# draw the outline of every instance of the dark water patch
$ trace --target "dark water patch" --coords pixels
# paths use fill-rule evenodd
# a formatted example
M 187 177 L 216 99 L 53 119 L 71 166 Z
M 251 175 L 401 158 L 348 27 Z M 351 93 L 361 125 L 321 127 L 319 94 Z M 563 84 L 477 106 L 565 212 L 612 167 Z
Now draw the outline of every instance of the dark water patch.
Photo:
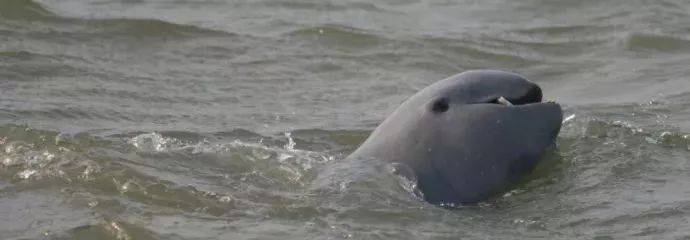
M 85 19 L 62 17 L 56 15 L 45 9 L 35 2 L 28 0 L 10 0 L 0 3 L 0 17 L 5 17 L 10 20 L 33 21 L 41 22 L 41 24 L 26 24 L 22 27 L 42 31 L 49 31 L 55 33 L 61 33 L 75 31 L 79 34 L 86 32 L 95 33 L 108 36 L 111 38 L 127 37 L 132 38 L 178 38 L 200 36 L 211 36 L 222 37 L 233 36 L 233 34 L 220 31 L 212 30 L 190 25 L 172 23 L 155 19 Z M 14 28 L 22 28 L 21 24 L 14 24 Z
M 338 218 L 345 220 L 348 219 L 353 221 L 357 221 L 361 224 L 371 224 L 385 222 L 388 226 L 412 225 L 416 222 L 418 222 L 420 218 L 426 218 L 427 213 L 420 211 L 419 207 L 414 205 L 406 207 L 402 206 L 396 206 L 400 208 L 390 209 L 376 209 L 365 207 L 355 207 L 338 213 Z
M 11 52 L 0 52 L 0 76 L 9 81 L 34 81 L 48 77 L 74 77 L 88 74 L 89 71 L 75 63 L 86 63 L 87 61 L 78 57 L 57 54 L 53 55 L 49 54 L 43 54 L 26 51 L 13 51 Z
M 41 6 L 41 5 L 31 0 L 3 0 L 0 4 L 0 19 L 13 20 L 42 20 L 51 18 L 55 17 L 55 15 Z
M 614 28 L 609 26 L 591 25 L 564 25 L 560 26 L 554 25 L 556 26 L 548 26 L 532 27 L 516 30 L 515 32 L 531 36 L 538 37 L 573 37 L 571 38 L 580 37 L 591 37 L 591 34 L 605 34 L 610 32 Z
M 62 121 L 77 120 L 81 121 L 98 120 L 111 120 L 118 119 L 114 117 L 123 115 L 111 114 L 107 111 L 92 111 L 92 109 L 84 109 L 72 107 L 62 107 L 44 108 L 39 108 L 31 110 L 11 110 L 10 113 L 17 116 L 21 116 L 22 118 L 41 119 L 59 119 Z
M 80 41 L 98 39 L 135 39 L 142 40 L 151 38 L 162 40 L 173 40 L 197 37 L 231 37 L 235 34 L 212 30 L 190 25 L 177 24 L 154 19 L 80 19 L 72 18 L 58 17 L 49 21 L 44 21 L 39 24 L 28 24 L 24 27 L 34 31 L 30 33 L 36 35 L 42 33 L 46 33 L 67 39 L 71 39 Z
M 34 63 L 32 64 L 22 64 L 0 65 L 0 76 L 9 81 L 19 81 L 23 82 L 45 80 L 44 77 L 53 77 L 57 76 L 66 77 L 76 77 L 86 73 L 86 71 L 67 64 L 53 63 Z
M 292 132 L 294 137 L 296 138 L 296 144 L 299 144 L 300 148 L 305 148 L 302 145 L 313 151 L 334 151 L 345 155 L 352 152 L 368 137 L 370 132 L 362 130 L 361 131 L 347 130 L 330 131 L 318 129 L 310 129 L 308 130 L 297 130 Z M 327 144 L 317 149 L 310 149 L 313 146 L 317 146 L 322 144 Z
M 10 59 L 25 60 L 29 60 L 36 57 L 37 55 L 30 52 L 24 51 L 10 51 L 6 52 L 0 52 L 0 59 Z
M 627 37 L 626 42 L 626 48 L 631 51 L 640 52 L 665 53 L 674 54 L 686 52 L 690 49 L 690 41 L 685 39 L 671 36 L 650 34 L 640 33 L 634 33 Z
M 135 224 L 114 220 L 112 221 L 104 221 L 99 224 L 80 226 L 69 230 L 64 238 L 60 237 L 56 239 L 72 239 L 76 240 L 101 239 L 107 240 L 136 239 L 151 240 L 164 239 L 139 224 Z
M 69 63 L 87 63 L 89 62 L 80 57 L 71 55 L 61 54 L 50 54 L 40 53 L 23 50 L 19 50 L 17 51 L 10 51 L 0 52 L 0 63 L 21 63 L 42 62 L 49 63 L 54 62 L 58 62 L 73 61 Z
M 10 30 L 2 29 L 0 26 L 0 36 L 2 40 L 10 42 L 8 41 L 12 38 L 10 38 L 15 32 Z
M 87 26 L 102 32 L 103 34 L 136 37 L 182 37 L 205 36 L 231 36 L 233 35 L 224 32 L 205 29 L 199 27 L 188 25 L 176 24 L 154 19 L 109 19 L 95 20 L 79 20 Z
M 160 179 L 141 173 L 135 169 L 143 167 L 134 165 L 129 166 L 116 164 L 106 164 L 99 172 L 93 172 L 94 176 L 79 184 L 75 190 L 80 191 L 85 191 L 107 197 L 107 196 L 124 198 L 125 204 L 129 201 L 132 203 L 143 204 L 149 209 L 162 208 L 161 210 L 164 211 L 195 213 L 213 216 L 221 216 L 235 208 L 231 198 L 225 195 L 217 194 L 213 192 L 201 191 L 192 186 L 180 186 L 175 183 Z
M 0 201 L 0 219 L 3 223 L 2 231 L 0 231 L 0 236 L 4 239 L 43 239 L 47 236 L 52 236 L 62 233 L 67 229 L 73 228 L 90 222 L 95 220 L 88 210 L 80 209 L 65 205 L 63 199 L 52 197 L 46 197 L 46 195 L 55 194 L 59 194 L 59 190 L 40 190 L 38 189 L 34 191 L 18 192 L 4 192 L 0 193 L 3 201 Z

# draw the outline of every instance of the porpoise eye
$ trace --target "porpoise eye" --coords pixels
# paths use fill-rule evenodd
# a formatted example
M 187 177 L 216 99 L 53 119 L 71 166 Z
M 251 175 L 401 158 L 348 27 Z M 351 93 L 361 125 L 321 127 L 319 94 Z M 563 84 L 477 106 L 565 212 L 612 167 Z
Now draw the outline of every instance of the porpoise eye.
M 432 104 L 431 109 L 432 111 L 440 113 L 445 112 L 449 109 L 449 103 L 448 99 L 443 97 L 443 98 L 436 99 Z

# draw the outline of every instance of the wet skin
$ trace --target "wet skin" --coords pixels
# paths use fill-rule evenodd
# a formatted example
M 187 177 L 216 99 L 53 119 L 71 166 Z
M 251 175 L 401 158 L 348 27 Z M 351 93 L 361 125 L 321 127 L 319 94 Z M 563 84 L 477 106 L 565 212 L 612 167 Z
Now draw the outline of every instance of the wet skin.
M 432 203 L 464 204 L 482 201 L 504 191 L 522 175 L 534 167 L 547 148 L 552 145 L 560 129 L 563 116 L 559 105 L 552 102 L 542 102 L 542 93 L 539 86 L 514 73 L 492 70 L 475 70 L 461 73 L 435 83 L 420 91 L 407 100 L 388 117 L 350 157 L 363 158 L 374 158 L 393 163 L 402 168 L 400 172 L 416 180 L 425 200 Z

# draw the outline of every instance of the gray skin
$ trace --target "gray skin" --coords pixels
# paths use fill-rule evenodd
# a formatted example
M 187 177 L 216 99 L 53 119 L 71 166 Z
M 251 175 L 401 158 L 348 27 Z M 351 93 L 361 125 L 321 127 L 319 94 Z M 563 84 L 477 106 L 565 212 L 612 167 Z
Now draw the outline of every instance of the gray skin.
M 537 85 L 514 73 L 492 70 L 475 70 L 461 73 L 430 85 L 407 100 L 388 117 L 350 157 L 361 158 L 374 158 L 404 166 L 408 174 L 413 174 L 425 200 L 432 203 L 460 204 L 477 203 L 504 191 L 522 175 L 532 170 L 547 148 L 552 145 L 560 129 L 563 116 L 559 105 L 552 102 L 541 102 L 542 95 L 541 90 Z M 515 105 L 500 104 L 498 97 L 503 97 Z

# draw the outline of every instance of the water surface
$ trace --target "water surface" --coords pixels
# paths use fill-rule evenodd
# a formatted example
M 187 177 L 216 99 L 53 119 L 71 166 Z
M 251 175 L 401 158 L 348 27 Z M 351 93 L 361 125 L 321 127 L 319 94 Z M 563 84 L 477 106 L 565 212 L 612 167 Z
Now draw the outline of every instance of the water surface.
M 0 2 L 0 239 L 460 239 L 690 239 L 690 78 L 690 4 L 683 1 L 606 0 L 602 1 L 461 1 L 375 0 L 318 1 L 132 0 L 110 1 L 53 0 L 4 0 Z M 493 68 L 518 72 L 541 85 L 547 98 L 560 101 L 569 120 L 565 122 L 556 149 L 546 154 L 544 163 L 509 193 L 480 204 L 449 209 L 422 202 L 384 164 L 349 164 L 344 160 L 398 104 L 425 86 L 455 73 L 475 68 Z M 318 173 L 344 167 L 356 170 L 337 186 L 314 191 Z

